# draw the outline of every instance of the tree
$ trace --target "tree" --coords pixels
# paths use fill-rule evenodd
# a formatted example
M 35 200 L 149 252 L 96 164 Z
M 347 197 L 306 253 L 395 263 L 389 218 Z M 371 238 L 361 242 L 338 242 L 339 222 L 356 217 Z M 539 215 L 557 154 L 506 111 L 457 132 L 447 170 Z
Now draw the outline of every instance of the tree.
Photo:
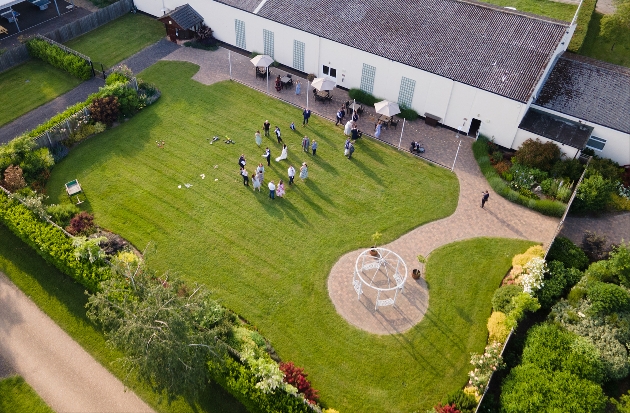
M 630 29 L 630 1 L 626 0 L 624 1 L 618 1 L 615 13 L 608 15 L 604 15 L 601 20 L 600 32 L 600 36 L 606 40 L 612 42 L 611 51 L 613 50 L 617 40 L 620 38 L 627 36 Z
M 181 281 L 165 275 L 159 276 L 142 265 L 127 265 L 120 263 L 115 268 L 112 278 L 101 283 L 99 292 L 89 297 L 88 316 L 104 328 L 108 342 L 124 352 L 123 364 L 130 374 L 134 373 L 160 393 L 165 392 L 169 401 L 181 395 L 190 401 L 196 400 L 200 391 L 205 387 L 209 379 L 208 360 L 220 363 L 223 359 L 223 347 L 217 339 L 223 338 L 230 333 L 234 316 L 209 297 L 209 293 L 201 286 L 190 289 Z
M 9 191 L 13 191 L 21 189 L 26 186 L 26 182 L 23 176 L 22 169 L 18 166 L 11 165 L 7 167 L 4 173 L 4 184 Z

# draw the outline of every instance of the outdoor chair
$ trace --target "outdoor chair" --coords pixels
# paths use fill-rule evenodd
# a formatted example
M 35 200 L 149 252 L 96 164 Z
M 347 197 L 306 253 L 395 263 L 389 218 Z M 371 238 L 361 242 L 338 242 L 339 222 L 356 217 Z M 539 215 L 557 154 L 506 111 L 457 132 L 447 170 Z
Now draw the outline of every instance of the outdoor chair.
M 65 188 L 67 193 L 70 198 L 76 195 L 77 197 L 77 205 L 82 203 L 83 201 L 82 202 L 77 194 L 82 193 L 82 189 L 77 179 L 74 180 L 69 182 L 65 184 Z
M 395 121 L 392 117 L 391 123 L 390 121 L 391 126 L 395 129 L 397 129 L 397 124 L 398 126 L 399 121 Z

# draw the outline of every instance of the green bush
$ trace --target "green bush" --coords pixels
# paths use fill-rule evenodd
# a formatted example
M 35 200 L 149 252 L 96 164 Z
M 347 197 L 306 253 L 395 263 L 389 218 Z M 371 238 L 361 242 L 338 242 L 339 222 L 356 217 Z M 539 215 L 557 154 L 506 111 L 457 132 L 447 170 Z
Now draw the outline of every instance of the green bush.
M 353 88 L 349 90 L 349 97 L 368 106 L 374 106 L 374 104 L 382 100 L 382 99 L 377 98 L 371 94 L 364 91 L 360 89 Z
M 19 166 L 22 170 L 22 173 L 25 180 L 30 183 L 37 179 L 41 172 L 47 170 L 54 165 L 54 159 L 47 148 L 34 149 L 35 144 L 32 139 L 22 136 L 0 146 L 0 177 L 8 166 L 13 165 Z
M 0 221 L 16 235 L 32 248 L 48 262 L 78 282 L 92 292 L 96 291 L 100 282 L 109 277 L 110 272 L 109 267 L 103 267 L 84 261 L 77 261 L 74 255 L 75 249 L 72 244 L 72 239 L 68 238 L 61 230 L 48 223 L 40 221 L 34 214 L 21 204 L 14 200 L 10 200 L 4 193 L 0 193 Z
M 114 72 L 110 74 L 109 74 L 106 79 L 106 85 L 111 85 L 117 83 L 125 83 L 130 80 L 122 73 L 118 72 Z
M 502 413 L 560 412 L 585 413 L 604 413 L 607 400 L 600 385 L 589 380 L 583 379 L 569 372 L 562 372 L 552 373 L 531 364 L 515 366 L 503 383 L 500 400 Z
M 120 83 L 117 88 L 112 91 L 112 96 L 116 97 L 118 102 L 120 114 L 126 117 L 128 117 L 136 113 L 140 109 L 143 102 L 139 98 L 137 93 L 134 88 L 127 87 Z
M 86 80 L 90 79 L 93 75 L 90 63 L 84 59 L 71 53 L 69 53 L 55 45 L 49 43 L 39 38 L 34 38 L 25 43 L 30 55 L 67 72 L 81 79 Z
M 79 213 L 79 209 L 76 205 L 72 204 L 54 204 L 47 207 L 46 211 L 49 215 L 52 221 L 63 228 L 69 225 L 70 221 L 75 215 Z
M 575 53 L 579 52 L 586 37 L 591 19 L 595 10 L 597 0 L 584 0 L 581 5 L 576 22 L 577 26 L 569 44 L 568 50 Z
M 401 112 L 399 115 L 400 117 L 410 121 L 412 121 L 418 118 L 419 114 L 414 110 L 409 108 L 402 108 L 401 106 Z
M 209 363 L 210 373 L 213 379 L 224 388 L 246 407 L 247 410 L 252 413 L 312 413 L 311 409 L 301 397 L 294 396 L 278 389 L 272 393 L 266 393 L 256 387 L 257 379 L 254 373 L 246 366 L 236 361 L 230 357 L 226 357 L 225 363 L 221 365 L 214 363 Z
M 553 165 L 560 160 L 561 151 L 557 145 L 551 141 L 544 143 L 539 140 L 527 139 L 517 150 L 514 156 L 516 163 L 532 168 L 533 168 L 548 172 L 552 169 Z
M 582 249 L 581 249 L 569 239 L 565 237 L 557 237 L 553 242 L 547 256 L 547 261 L 559 261 L 569 268 L 575 268 L 582 271 L 588 267 L 589 262 L 588 258 Z
M 613 284 L 596 281 L 589 284 L 587 290 L 587 297 L 591 304 L 591 310 L 593 314 L 600 314 L 605 315 L 617 312 L 628 311 L 630 310 L 630 295 L 626 289 L 620 286 Z
M 612 181 L 617 181 L 621 179 L 625 170 L 619 164 L 612 160 L 607 158 L 603 158 L 596 156 L 591 159 L 586 175 L 587 177 L 599 173 L 604 179 Z
M 491 301 L 492 303 L 493 311 L 497 312 L 501 312 L 506 314 L 510 312 L 513 307 L 512 304 L 512 298 L 517 295 L 523 292 L 522 286 L 518 285 L 505 285 L 495 290 L 493 297 Z
M 561 262 L 557 261 L 552 261 L 548 263 L 549 272 L 545 276 L 543 287 L 536 292 L 536 296 L 540 303 L 542 308 L 548 309 L 555 304 L 558 299 L 566 295 L 573 286 L 579 281 L 583 274 L 579 270 L 572 268 L 565 268 Z
M 604 366 L 598 350 L 588 339 L 577 336 L 574 340 L 566 357 L 562 365 L 563 370 L 576 375 L 581 378 L 589 380 L 599 384 L 603 383 L 604 379 Z
M 447 405 L 454 405 L 462 413 L 474 413 L 478 403 L 473 395 L 465 393 L 462 389 L 460 389 L 453 392 L 449 393 L 445 399 L 443 400 L 442 404 Z
M 526 312 L 534 312 L 540 309 L 540 304 L 536 298 L 529 295 L 528 293 L 522 292 L 512 298 L 511 302 L 512 308 L 507 314 L 507 318 L 505 323 L 508 329 L 514 329 L 523 318 Z
M 630 244 L 626 243 L 613 248 L 613 250 L 610 254 L 609 262 L 611 271 L 615 274 L 621 284 L 630 289 Z
M 611 200 L 611 197 L 615 190 L 615 184 L 609 180 L 603 178 L 601 174 L 595 173 L 584 179 L 578 189 L 572 205 L 572 211 L 579 212 L 598 212 L 603 211 Z
M 522 356 L 522 364 L 531 364 L 535 365 L 539 368 L 550 372 L 562 370 L 562 366 L 567 355 L 570 351 L 572 343 L 578 336 L 569 332 L 554 324 L 548 323 L 542 323 L 531 328 L 527 334 L 525 345 Z
M 567 178 L 571 181 L 575 182 L 578 181 L 584 169 L 584 167 L 578 159 L 571 159 L 569 160 L 562 160 L 555 163 L 551 169 L 550 176 L 557 178 Z

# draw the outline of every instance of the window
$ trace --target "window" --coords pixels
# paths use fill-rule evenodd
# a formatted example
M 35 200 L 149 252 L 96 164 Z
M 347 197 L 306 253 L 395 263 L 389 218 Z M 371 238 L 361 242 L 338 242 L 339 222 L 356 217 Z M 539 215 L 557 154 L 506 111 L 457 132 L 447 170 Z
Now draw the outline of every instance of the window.
M 236 42 L 236 46 L 242 49 L 246 49 L 245 32 L 245 25 L 244 21 L 239 20 L 235 18 L 235 24 Z
M 596 151 L 602 151 L 606 143 L 606 140 L 593 136 L 591 136 L 587 142 L 585 146 Z
M 270 57 L 274 58 L 274 33 L 263 28 L 264 53 L 265 55 L 269 55 Z
M 336 69 L 332 68 L 330 68 L 330 71 L 329 76 L 331 77 L 335 77 L 336 79 Z
M 411 108 L 415 87 L 415 80 L 410 79 L 403 76 L 401 80 L 398 101 L 399 105 L 403 106 L 407 108 Z
M 295 40 L 294 39 L 293 50 L 293 67 L 298 70 L 303 71 L 304 67 L 305 43 Z
M 323 65 L 323 70 L 322 70 L 325 75 L 329 75 L 329 67 L 325 65 Z
M 364 64 L 363 65 L 361 80 L 360 85 L 360 89 L 368 93 L 372 94 L 373 92 L 375 73 L 375 67 L 370 65 Z

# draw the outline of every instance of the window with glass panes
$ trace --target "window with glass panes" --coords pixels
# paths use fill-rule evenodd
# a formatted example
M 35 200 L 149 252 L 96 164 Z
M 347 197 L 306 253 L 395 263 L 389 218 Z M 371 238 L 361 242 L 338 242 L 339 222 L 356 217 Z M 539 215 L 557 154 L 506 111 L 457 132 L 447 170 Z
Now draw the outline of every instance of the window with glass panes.
M 596 151 L 602 151 L 606 143 L 606 140 L 593 136 L 591 136 L 587 142 L 586 147 L 590 148 Z
M 274 33 L 271 31 L 264 29 L 263 30 L 264 52 L 264 54 L 274 58 Z
M 415 80 L 410 79 L 403 76 L 401 80 L 398 101 L 399 105 L 403 106 L 406 108 L 410 108 L 412 103 L 415 86 Z
M 362 74 L 361 79 L 360 85 L 360 89 L 368 93 L 373 93 L 374 82 L 375 76 L 375 67 L 367 64 L 363 64 Z
M 245 30 L 245 25 L 244 21 L 239 20 L 235 18 L 235 24 L 236 42 L 236 46 L 242 49 L 246 49 Z
M 295 40 L 294 39 L 293 46 L 293 67 L 298 70 L 303 71 L 304 67 L 305 43 Z

